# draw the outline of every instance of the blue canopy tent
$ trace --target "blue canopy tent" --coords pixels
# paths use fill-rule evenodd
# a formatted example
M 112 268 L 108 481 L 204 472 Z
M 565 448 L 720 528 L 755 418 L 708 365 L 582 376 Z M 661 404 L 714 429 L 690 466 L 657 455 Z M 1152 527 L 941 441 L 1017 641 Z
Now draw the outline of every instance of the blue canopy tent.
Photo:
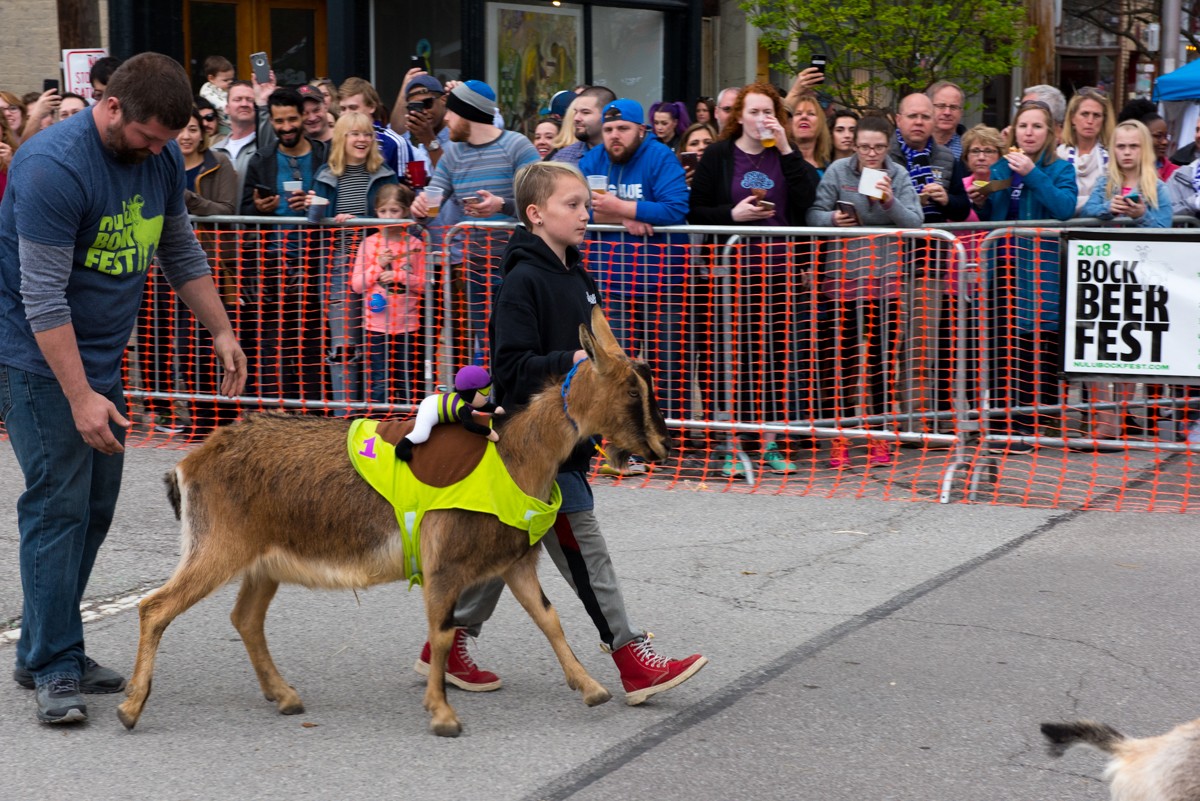
M 1189 101 L 1200 100 L 1200 60 L 1190 63 L 1172 72 L 1160 77 L 1155 81 L 1152 100 L 1160 102 L 1173 101 Z

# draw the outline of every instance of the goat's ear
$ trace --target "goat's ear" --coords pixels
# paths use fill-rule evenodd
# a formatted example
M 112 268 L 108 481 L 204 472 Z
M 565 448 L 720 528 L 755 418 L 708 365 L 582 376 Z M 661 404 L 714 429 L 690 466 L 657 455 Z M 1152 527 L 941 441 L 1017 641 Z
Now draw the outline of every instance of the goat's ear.
M 623 350 L 617 342 L 604 316 L 598 306 L 593 306 L 591 317 L 592 324 L 590 332 L 587 326 L 580 324 L 580 344 L 588 354 L 598 372 L 604 374 L 609 366 L 615 361 L 620 361 L 627 358 Z

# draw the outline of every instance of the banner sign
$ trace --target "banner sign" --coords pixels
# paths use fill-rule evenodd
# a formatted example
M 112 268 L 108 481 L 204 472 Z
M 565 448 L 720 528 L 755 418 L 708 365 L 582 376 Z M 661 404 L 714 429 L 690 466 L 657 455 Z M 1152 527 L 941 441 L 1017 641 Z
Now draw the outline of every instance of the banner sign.
M 1071 230 L 1063 231 L 1061 256 L 1062 276 L 1062 342 L 1061 369 L 1067 378 L 1085 376 L 1141 380 L 1200 379 L 1200 259 L 1196 259 L 1200 235 L 1168 230 Z

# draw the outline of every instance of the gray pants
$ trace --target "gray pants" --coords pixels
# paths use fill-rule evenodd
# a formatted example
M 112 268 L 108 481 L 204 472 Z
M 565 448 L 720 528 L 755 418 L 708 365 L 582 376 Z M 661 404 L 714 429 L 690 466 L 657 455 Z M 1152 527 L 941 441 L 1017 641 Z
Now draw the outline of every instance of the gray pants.
M 552 529 L 542 540 L 547 551 L 563 576 L 582 602 L 597 628 L 602 641 L 614 650 L 643 635 L 641 630 L 635 630 L 629 621 L 625 604 L 605 541 L 593 510 L 559 514 Z M 456 626 L 465 627 L 471 636 L 478 636 L 484 623 L 493 613 L 505 585 L 502 579 L 496 578 L 466 590 L 460 597 L 455 607 L 454 618 Z

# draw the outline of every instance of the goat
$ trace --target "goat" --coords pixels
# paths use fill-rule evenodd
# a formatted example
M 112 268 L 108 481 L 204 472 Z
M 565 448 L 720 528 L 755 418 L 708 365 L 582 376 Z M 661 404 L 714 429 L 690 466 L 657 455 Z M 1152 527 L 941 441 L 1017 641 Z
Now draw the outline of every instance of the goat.
M 1073 745 L 1089 746 L 1111 756 L 1103 777 L 1109 781 L 1112 801 L 1200 801 L 1200 719 L 1183 724 L 1160 736 L 1137 739 L 1127 737 L 1105 724 L 1083 720 L 1064 723 L 1042 723 L 1041 729 L 1051 756 L 1058 757 Z
M 230 619 L 242 638 L 264 694 L 284 714 L 299 714 L 304 708 L 298 693 L 282 678 L 269 653 L 263 629 L 267 609 L 281 581 L 317 588 L 359 588 L 404 578 L 400 530 L 392 506 L 357 474 L 346 452 L 349 421 L 265 413 L 217 430 L 166 477 L 182 526 L 182 557 L 170 580 L 139 603 L 140 633 L 136 663 L 117 717 L 128 730 L 136 725 L 149 695 L 156 652 L 164 630 L 173 619 L 239 574 L 243 581 Z M 594 308 L 591 331 L 580 325 L 580 343 L 590 358 L 579 364 L 567 391 L 560 379 L 506 419 L 497 449 L 514 481 L 527 495 L 549 499 L 556 472 L 577 445 L 597 433 L 609 438 L 608 456 L 618 465 L 635 452 L 666 459 L 672 445 L 645 364 L 631 360 L 619 346 L 602 314 Z M 463 726 L 445 697 L 444 667 L 453 639 L 452 612 L 461 591 L 474 584 L 499 575 L 549 640 L 571 689 L 580 690 L 588 707 L 609 701 L 610 693 L 586 672 L 567 644 L 556 611 L 543 593 L 535 570 L 539 548 L 530 546 L 528 533 L 501 523 L 495 516 L 454 509 L 428 512 L 422 522 L 423 591 L 431 649 L 430 669 L 424 699 L 434 734 L 457 737 Z

